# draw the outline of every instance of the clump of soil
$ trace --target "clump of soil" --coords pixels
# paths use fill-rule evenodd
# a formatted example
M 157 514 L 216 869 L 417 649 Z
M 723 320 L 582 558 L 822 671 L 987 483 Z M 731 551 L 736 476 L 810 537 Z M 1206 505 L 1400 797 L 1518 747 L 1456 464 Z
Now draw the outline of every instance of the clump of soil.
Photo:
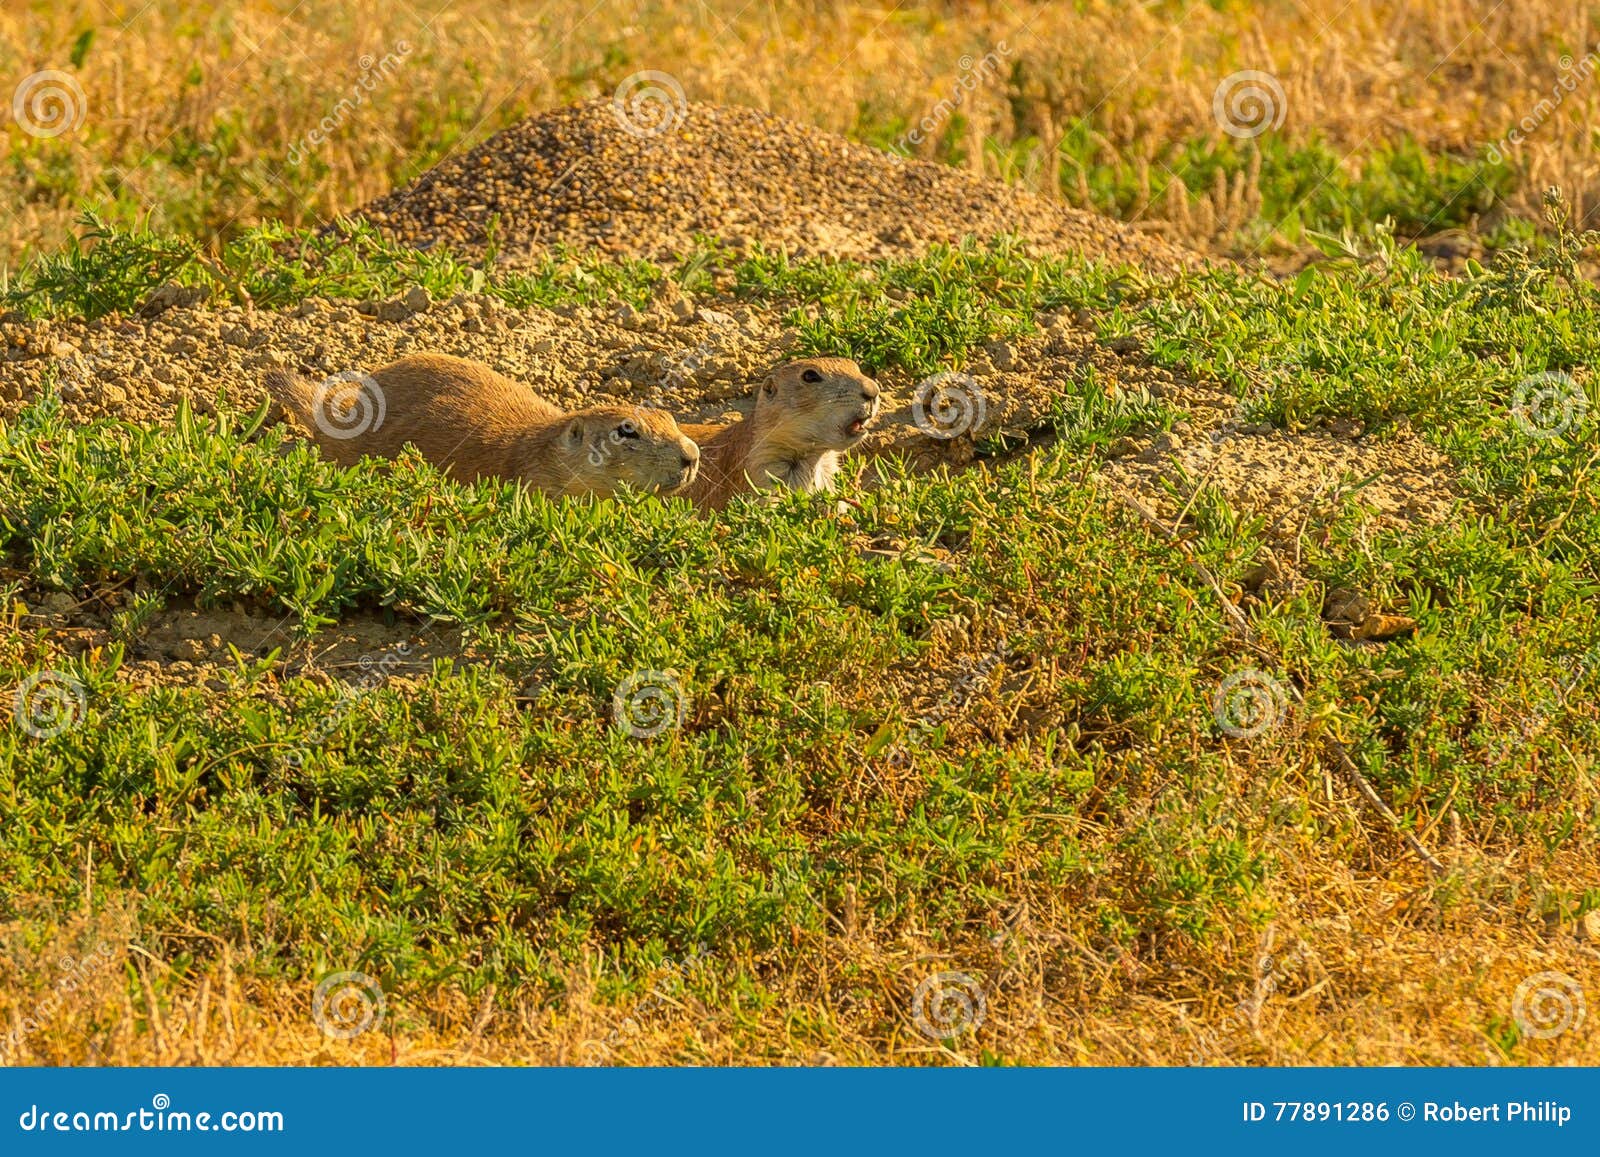
M 448 158 L 411 185 L 367 204 L 360 214 L 395 239 L 421 248 L 439 244 L 470 253 L 493 239 L 511 263 L 563 245 L 621 256 L 667 259 L 690 250 L 697 235 L 713 236 L 738 248 L 755 243 L 799 254 L 871 259 L 917 254 L 930 244 L 1014 232 L 1038 251 L 1134 264 L 1155 273 L 1199 266 L 1201 257 L 1141 231 L 949 167 L 904 158 L 750 108 L 696 104 L 668 105 L 647 118 L 626 106 L 602 99 L 531 116 L 461 155 Z

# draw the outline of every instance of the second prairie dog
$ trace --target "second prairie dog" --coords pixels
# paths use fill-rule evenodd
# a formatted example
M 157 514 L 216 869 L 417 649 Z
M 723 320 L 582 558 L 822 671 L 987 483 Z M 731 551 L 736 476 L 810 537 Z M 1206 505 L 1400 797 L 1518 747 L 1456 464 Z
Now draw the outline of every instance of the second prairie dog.
M 265 380 L 266 389 L 336 463 L 352 465 L 365 455 L 395 458 L 409 442 L 431 463 L 463 482 L 495 477 L 519 481 L 554 496 L 609 495 L 625 484 L 641 490 L 679 492 L 694 480 L 701 454 L 666 411 L 630 406 L 601 406 L 566 414 L 530 389 L 478 362 L 440 354 L 418 354 L 403 358 L 366 375 L 349 375 L 317 385 L 286 371 L 272 371 Z
M 880 405 L 880 388 L 853 360 L 826 357 L 797 360 L 778 367 L 758 388 L 751 416 L 724 426 L 686 425 L 682 430 L 699 443 L 701 454 L 699 477 L 688 489 L 688 497 L 701 508 L 722 509 L 735 494 L 777 485 L 809 492 L 828 489 L 839 468 L 841 454 L 859 444 Z

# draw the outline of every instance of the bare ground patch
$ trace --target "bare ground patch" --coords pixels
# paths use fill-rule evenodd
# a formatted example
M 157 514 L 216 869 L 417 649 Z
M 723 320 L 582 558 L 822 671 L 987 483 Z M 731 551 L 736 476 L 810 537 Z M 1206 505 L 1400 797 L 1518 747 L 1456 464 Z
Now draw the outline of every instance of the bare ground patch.
M 314 378 L 372 369 L 411 352 L 433 351 L 480 359 L 567 408 L 610 403 L 640 403 L 664 407 L 690 421 L 737 417 L 763 373 L 795 352 L 797 337 L 781 310 L 719 301 L 701 307 L 672 292 L 645 311 L 611 308 L 514 309 L 483 295 L 354 305 L 313 299 L 288 312 L 175 307 L 147 320 L 0 322 L 6 352 L 0 384 L 0 414 L 13 417 L 25 403 L 52 387 L 77 420 L 108 416 L 149 423 L 170 422 L 182 398 L 203 414 L 223 400 L 249 409 L 266 400 L 259 380 L 270 367 L 287 366 Z M 975 348 L 961 369 L 983 401 L 983 417 L 957 439 L 931 438 L 913 419 L 918 382 L 898 370 L 880 373 L 888 404 L 862 454 L 904 456 L 916 468 L 969 465 L 981 444 L 999 437 L 1015 448 L 1047 437 L 1061 403 L 1084 389 L 1085 375 L 1093 374 L 1110 396 L 1158 400 L 1183 415 L 1172 430 L 1129 439 L 1111 447 L 1103 477 L 1166 514 L 1181 514 L 1195 487 L 1212 487 L 1241 509 L 1265 515 L 1275 535 L 1288 540 L 1353 495 L 1383 522 L 1441 521 L 1459 499 L 1446 461 L 1408 429 L 1370 437 L 1351 427 L 1289 432 L 1240 423 L 1234 397 L 1151 364 L 1129 343 L 1100 341 L 1085 316 L 1062 313 L 1039 317 L 1036 333 Z

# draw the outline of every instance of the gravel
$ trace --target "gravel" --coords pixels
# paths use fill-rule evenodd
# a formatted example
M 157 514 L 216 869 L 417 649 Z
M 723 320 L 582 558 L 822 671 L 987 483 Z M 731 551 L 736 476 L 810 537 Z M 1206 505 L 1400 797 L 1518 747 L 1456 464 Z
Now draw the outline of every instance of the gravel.
M 605 101 L 531 117 L 365 210 L 381 227 L 412 244 L 482 245 L 489 219 L 498 213 L 504 254 L 530 256 L 555 243 L 655 257 L 682 251 L 697 233 L 853 258 L 901 255 L 929 241 L 1015 228 L 1040 248 L 1172 270 L 1199 260 L 1154 238 L 950 169 L 908 161 L 751 110 L 690 104 L 672 131 L 651 138 L 625 132 Z M 517 309 L 482 295 L 435 301 L 419 286 L 387 301 L 354 304 L 312 299 L 280 312 L 216 306 L 190 293 L 158 294 L 161 308 L 91 322 L 0 319 L 0 418 L 54 384 L 70 417 L 167 422 L 183 397 L 204 414 L 225 396 L 235 408 L 252 408 L 266 398 L 259 382 L 268 368 L 287 367 L 316 379 L 353 370 L 368 371 L 410 352 L 433 351 L 480 359 L 565 407 L 636 402 L 665 406 L 687 421 L 713 421 L 737 415 L 765 370 L 795 353 L 796 337 L 777 309 L 721 300 L 695 302 L 668 280 L 649 307 Z M 1159 398 L 1188 415 L 1175 431 L 1121 439 L 1102 475 L 1109 485 L 1140 495 L 1165 517 L 1177 517 L 1194 482 L 1217 487 L 1238 509 L 1266 514 L 1271 535 L 1287 543 L 1353 479 L 1370 479 L 1359 497 L 1381 521 L 1443 521 L 1458 501 L 1448 464 L 1413 434 L 1367 439 L 1353 422 L 1299 435 L 1241 423 L 1232 397 L 1149 364 L 1133 340 L 1097 341 L 1090 310 L 1040 317 L 1038 332 L 974 348 L 963 371 L 982 396 L 981 423 L 955 438 L 929 437 L 913 421 L 914 380 L 891 371 L 877 375 L 886 391 L 885 414 L 857 460 L 890 451 L 923 468 L 969 464 L 979 442 L 1006 433 L 1015 448 L 1049 425 L 1051 412 L 1092 372 L 1110 392 Z
M 531 116 L 463 154 L 448 158 L 411 185 L 369 203 L 360 213 L 394 239 L 421 247 L 442 244 L 466 252 L 483 249 L 495 221 L 495 241 L 508 264 L 535 258 L 558 245 L 663 261 L 691 249 L 698 234 L 719 238 L 737 249 L 759 242 L 792 254 L 869 259 L 913 255 L 934 244 L 1016 231 L 1034 251 L 1133 263 L 1158 274 L 1198 266 L 1202 257 L 1132 228 L 949 167 L 905 158 L 749 108 L 686 103 L 665 119 L 631 132 L 610 100 L 602 99 Z

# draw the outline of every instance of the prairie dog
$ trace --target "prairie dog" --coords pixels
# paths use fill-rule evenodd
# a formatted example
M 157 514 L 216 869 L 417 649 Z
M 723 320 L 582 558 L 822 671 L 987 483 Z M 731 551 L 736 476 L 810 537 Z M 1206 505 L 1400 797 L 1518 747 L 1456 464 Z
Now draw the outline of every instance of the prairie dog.
M 518 481 L 554 496 L 610 495 L 624 484 L 651 491 L 676 493 L 693 481 L 701 455 L 666 411 L 630 406 L 600 406 L 567 414 L 527 387 L 477 362 L 436 353 L 404 357 L 367 375 L 346 374 L 317 385 L 286 371 L 272 371 L 263 379 L 266 389 L 334 462 L 349 466 L 365 455 L 395 458 L 409 442 L 429 461 L 463 482 L 496 477 Z
M 880 387 L 849 359 L 827 357 L 798 360 L 781 365 L 758 386 L 751 416 L 724 426 L 688 425 L 681 428 L 701 445 L 700 474 L 687 491 L 689 498 L 701 508 L 720 509 L 736 494 L 774 486 L 810 491 L 827 490 L 838 470 L 842 453 L 860 443 L 880 404 Z

